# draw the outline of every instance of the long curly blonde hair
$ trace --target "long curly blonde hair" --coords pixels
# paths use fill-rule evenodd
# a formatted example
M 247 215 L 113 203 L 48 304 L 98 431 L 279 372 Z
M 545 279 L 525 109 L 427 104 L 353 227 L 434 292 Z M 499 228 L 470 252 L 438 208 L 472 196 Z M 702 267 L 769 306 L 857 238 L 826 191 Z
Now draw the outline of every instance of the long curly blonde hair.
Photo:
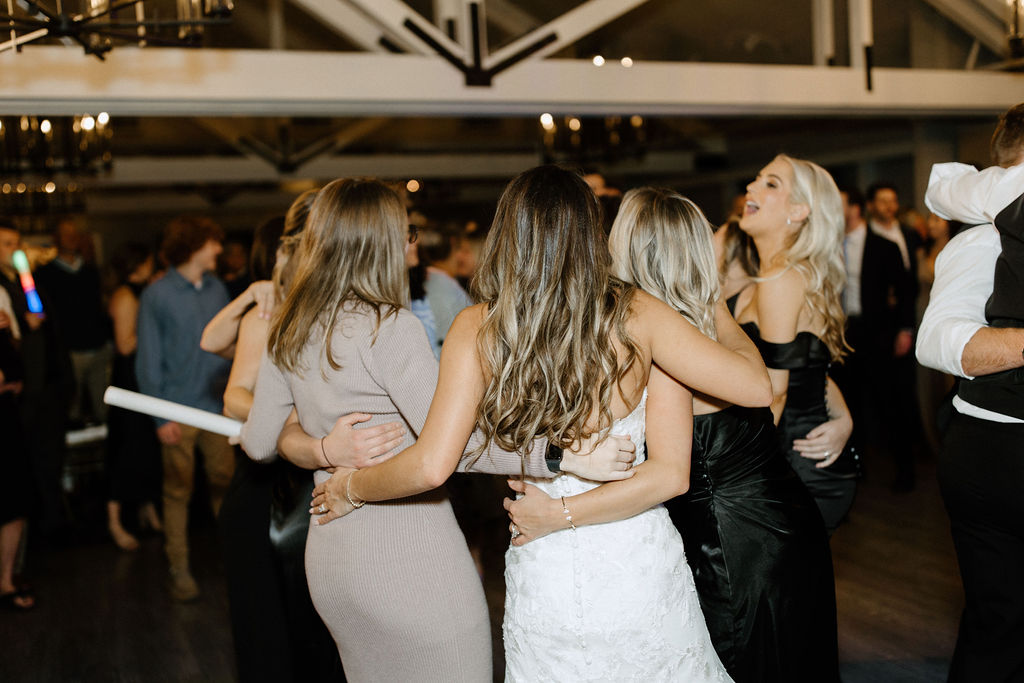
M 624 195 L 609 237 L 614 275 L 656 297 L 675 309 L 707 336 L 716 339 L 715 306 L 721 294 L 714 248 L 712 241 L 713 228 L 699 208 L 690 200 L 671 190 L 649 187 L 630 190 Z
M 841 196 L 831 174 L 813 162 L 780 154 L 775 159 L 789 164 L 794 175 L 790 203 L 805 204 L 810 209 L 806 218 L 791 235 L 785 255 L 785 265 L 793 268 L 802 274 L 806 283 L 805 301 L 811 311 L 822 318 L 825 328 L 821 339 L 827 346 L 834 361 L 840 361 L 849 349 L 844 334 L 846 316 L 841 305 L 841 295 L 846 282 L 846 273 L 842 255 L 845 230 Z
M 268 339 L 268 351 L 275 364 L 286 371 L 302 373 L 299 360 L 303 348 L 315 336 L 323 335 L 326 359 L 332 369 L 340 369 L 331 353 L 332 340 L 339 314 L 346 306 L 366 305 L 374 312 L 377 324 L 408 304 L 408 284 L 404 253 L 407 226 L 405 209 L 398 195 L 381 182 L 371 179 L 338 179 L 321 188 L 313 203 L 294 258 L 298 264 L 289 292 L 273 317 Z
M 563 448 L 611 425 L 613 391 L 622 395 L 621 382 L 640 357 L 639 350 L 625 329 L 634 288 L 610 276 L 610 256 L 602 225 L 600 204 L 579 174 L 553 166 L 542 166 L 520 174 L 509 183 L 501 197 L 472 289 L 476 298 L 488 306 L 476 343 L 487 384 L 478 412 L 478 424 L 487 440 L 506 450 L 525 452 L 535 437 L 543 436 Z

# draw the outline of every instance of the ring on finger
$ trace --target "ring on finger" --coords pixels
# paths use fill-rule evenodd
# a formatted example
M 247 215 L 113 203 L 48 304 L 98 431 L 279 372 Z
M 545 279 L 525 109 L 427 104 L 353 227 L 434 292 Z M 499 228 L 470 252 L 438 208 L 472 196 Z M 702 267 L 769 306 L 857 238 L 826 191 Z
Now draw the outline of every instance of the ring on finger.
M 826 458 L 827 458 L 831 455 L 831 451 L 827 450 L 823 453 L 823 457 Z
M 321 503 L 318 508 L 319 513 L 323 514 L 326 513 L 327 509 L 325 505 L 326 504 Z

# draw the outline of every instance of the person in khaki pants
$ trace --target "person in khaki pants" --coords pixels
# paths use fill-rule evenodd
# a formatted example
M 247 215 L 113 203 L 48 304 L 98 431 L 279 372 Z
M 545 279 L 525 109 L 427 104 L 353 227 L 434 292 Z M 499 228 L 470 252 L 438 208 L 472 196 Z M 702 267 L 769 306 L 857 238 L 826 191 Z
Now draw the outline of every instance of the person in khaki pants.
M 140 297 L 136 370 L 139 387 L 143 393 L 219 414 L 223 410 L 222 397 L 230 367 L 228 360 L 202 350 L 199 344 L 203 328 L 228 301 L 226 287 L 212 274 L 221 246 L 222 232 L 214 222 L 200 218 L 179 218 L 169 223 L 162 247 L 162 254 L 170 266 L 163 277 L 146 288 Z M 156 431 L 162 445 L 165 548 L 169 563 L 171 593 L 173 598 L 184 601 L 199 597 L 199 588 L 191 573 L 187 538 L 188 508 L 193 488 L 196 445 L 202 454 L 208 481 L 213 511 L 217 513 L 234 469 L 234 452 L 225 437 L 174 422 L 158 421 Z

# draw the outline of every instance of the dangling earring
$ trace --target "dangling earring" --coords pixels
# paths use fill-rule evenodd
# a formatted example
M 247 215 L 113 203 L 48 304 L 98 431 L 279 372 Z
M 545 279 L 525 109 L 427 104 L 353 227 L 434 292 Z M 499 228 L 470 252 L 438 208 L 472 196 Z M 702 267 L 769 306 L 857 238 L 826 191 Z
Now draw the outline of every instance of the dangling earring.
M 787 217 L 787 218 L 786 222 L 787 226 L 791 226 L 792 224 L 791 218 Z

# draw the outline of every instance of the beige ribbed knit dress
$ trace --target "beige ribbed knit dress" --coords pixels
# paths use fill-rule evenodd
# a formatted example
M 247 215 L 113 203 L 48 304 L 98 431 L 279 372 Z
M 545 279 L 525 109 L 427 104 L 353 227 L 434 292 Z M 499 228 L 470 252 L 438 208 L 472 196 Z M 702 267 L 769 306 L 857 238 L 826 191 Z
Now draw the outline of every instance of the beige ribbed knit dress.
M 444 490 L 439 490 L 404 499 L 370 504 L 324 526 L 310 525 L 306 548 L 306 572 L 313 603 L 334 637 L 349 682 L 482 682 L 492 680 L 490 626 L 481 584 Z M 437 382 L 437 364 L 420 321 L 407 309 L 383 321 L 374 341 L 373 328 L 377 318 L 369 308 L 361 305 L 341 315 L 332 342 L 333 357 L 342 369 L 331 369 L 323 352 L 323 335 L 318 333 L 302 352 L 303 375 L 283 373 L 265 356 L 261 364 L 252 409 L 242 434 L 243 447 L 254 460 L 273 459 L 278 435 L 294 404 L 305 432 L 317 437 L 327 434 L 339 416 L 355 411 L 373 414 L 367 426 L 403 419 L 409 429 L 402 447 L 409 446 L 422 428 Z M 500 473 L 520 473 L 519 456 L 494 452 L 483 455 L 472 469 Z M 528 460 L 528 475 L 548 476 L 539 444 Z M 315 482 L 325 481 L 329 474 L 317 470 Z

